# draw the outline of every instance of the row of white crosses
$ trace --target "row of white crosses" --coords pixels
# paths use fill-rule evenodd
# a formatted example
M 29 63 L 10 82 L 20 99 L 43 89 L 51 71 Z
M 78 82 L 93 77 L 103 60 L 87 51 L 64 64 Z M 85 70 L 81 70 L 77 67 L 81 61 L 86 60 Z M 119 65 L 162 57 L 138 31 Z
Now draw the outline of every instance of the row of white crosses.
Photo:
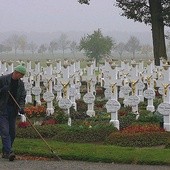
M 143 67 L 143 61 L 140 61 L 138 64 L 132 61 L 130 65 L 128 61 L 122 61 L 120 67 L 113 64 L 110 60 L 106 60 L 104 66 L 101 67 L 102 73 L 101 80 L 101 84 L 104 84 L 105 89 L 105 95 L 108 100 L 106 105 L 107 111 L 111 113 L 111 121 L 119 130 L 119 124 L 117 112 L 120 108 L 120 104 L 118 101 L 118 96 L 124 98 L 124 105 L 128 105 L 132 106 L 132 111 L 139 117 L 138 106 L 139 102 L 144 100 L 144 96 L 148 101 L 147 110 L 154 111 L 153 100 L 155 96 L 154 85 L 154 80 L 159 88 L 159 92 L 163 94 L 163 103 L 159 105 L 158 110 L 164 117 L 164 126 L 167 131 L 170 131 L 170 121 L 169 110 L 170 106 L 169 91 L 170 71 L 168 65 L 164 66 L 163 62 L 161 62 L 161 66 L 156 67 L 152 61 L 147 62 L 146 68 Z M 35 95 L 35 99 L 38 104 L 41 104 L 40 97 L 41 92 L 40 83 L 40 79 L 42 79 L 46 88 L 46 91 L 43 95 L 44 100 L 46 100 L 47 104 L 47 114 L 49 115 L 54 113 L 53 104 L 54 95 L 52 91 L 53 86 L 57 93 L 56 98 L 58 102 L 60 107 L 64 109 L 69 114 L 69 109 L 72 105 L 75 109 L 77 108 L 75 100 L 76 99 L 80 98 L 80 73 L 81 71 L 80 66 L 80 62 L 72 62 L 69 66 L 65 64 L 61 67 L 61 61 L 57 61 L 54 70 L 52 67 L 52 62 L 48 61 L 47 63 L 47 67 L 42 69 L 39 61 L 35 61 L 35 68 L 36 69 L 32 70 L 31 65 L 31 61 L 27 61 L 27 67 L 28 73 L 24 80 L 27 92 L 27 96 L 26 98 L 27 102 L 32 102 L 32 97 L 31 93 Z M 87 76 L 84 76 L 85 81 L 87 81 L 87 87 L 88 91 L 83 98 L 88 105 L 87 115 L 91 116 L 95 116 L 94 106 L 96 77 L 94 72 L 95 70 L 95 63 L 89 63 L 86 68 L 87 72 Z M 13 62 L 9 61 L 10 62 L 1 61 L 0 64 L 1 75 L 6 74 L 13 71 Z M 147 85 L 147 89 L 144 92 L 143 90 L 145 86 L 144 83 Z M 32 86 L 32 81 L 36 82 L 33 88 Z M 120 91 L 118 95 L 118 87 L 120 87 Z M 63 96 L 60 94 L 63 89 Z M 131 88 L 129 85 L 131 82 Z M 128 94 L 131 92 L 131 95 Z M 67 124 L 71 124 L 71 122 Z
M 170 93 L 169 89 L 170 85 L 170 72 L 169 65 L 163 65 L 163 64 L 159 67 L 154 66 L 154 62 L 152 61 L 147 62 L 147 66 L 145 69 L 143 66 L 143 62 L 141 61 L 138 66 L 138 64 L 132 62 L 129 68 L 129 64 L 125 61 L 123 64 L 123 66 L 119 68 L 119 73 L 118 75 L 123 78 L 123 86 L 118 83 L 118 79 L 114 80 L 114 81 L 117 85 L 121 86 L 119 95 L 124 97 L 124 104 L 132 106 L 132 111 L 137 114 L 137 119 L 139 115 L 138 110 L 138 106 L 139 102 L 144 100 L 144 96 L 147 100 L 148 104 L 146 109 L 152 112 L 156 111 L 155 110 L 155 106 L 153 106 L 153 100 L 155 97 L 155 93 L 154 84 L 156 83 L 158 87 L 160 87 L 159 91 L 163 96 L 163 103 L 162 103 L 158 106 L 158 110 L 164 117 L 164 128 L 168 131 L 170 131 Z M 109 99 L 109 100 L 106 105 L 107 111 L 112 113 L 110 114 L 112 115 L 116 115 L 116 110 L 115 108 L 119 109 L 119 104 L 117 100 Z M 108 62 L 107 62 L 106 66 L 107 70 L 104 69 L 102 70 L 104 75 L 102 77 L 104 80 L 104 86 L 106 89 L 105 91 L 107 95 L 108 93 L 107 86 L 109 85 L 108 74 L 112 71 L 108 70 L 110 69 Z M 119 123 L 117 119 L 117 116 L 115 116 L 113 121 L 111 117 L 111 120 L 117 128 Z M 143 90 L 146 84 L 147 88 L 143 93 Z M 153 70 L 156 70 L 157 74 L 154 74 Z M 113 74 L 114 78 L 118 74 Z M 128 96 L 131 91 L 132 95 Z M 131 87 L 129 87 L 129 83 L 131 83 Z M 107 98 L 109 97 L 106 95 L 106 99 Z
M 163 103 L 161 103 L 158 107 L 158 111 L 163 115 L 164 123 L 164 127 L 166 131 L 170 131 L 170 65 L 164 65 L 163 67 L 161 79 L 160 81 L 157 81 L 158 87 L 161 87 L 159 92 L 162 94 L 163 99 Z M 162 84 L 162 88 L 161 86 Z
M 104 82 L 104 87 L 106 88 L 105 93 L 106 98 L 109 99 L 107 103 L 106 102 L 106 107 L 108 112 L 111 112 L 111 118 L 110 122 L 114 124 L 114 126 L 118 128 L 119 130 L 119 122 L 117 112 L 120 108 L 120 104 L 117 99 L 117 87 L 120 86 L 121 86 L 120 91 L 120 93 L 119 93 L 121 97 L 124 97 L 124 104 L 132 106 L 132 110 L 136 115 L 137 113 L 137 117 L 139 116 L 138 109 L 138 105 L 140 101 L 140 99 L 137 94 L 138 91 L 137 84 L 139 81 L 139 79 L 136 64 L 132 64 L 131 70 L 128 62 L 124 62 L 122 68 L 119 68 L 119 76 L 121 73 L 121 78 L 123 79 L 119 79 L 119 77 L 117 77 L 118 73 L 117 71 L 118 69 L 117 67 L 113 65 L 111 67 L 112 62 L 106 60 L 105 62 L 105 66 L 102 70 Z M 132 94 L 130 97 L 129 94 L 132 90 Z M 129 87 L 129 83 L 131 83 L 131 87 Z M 131 76 L 129 77 L 128 78 L 128 73 Z M 121 83 L 121 82 L 123 82 L 123 87 Z
M 80 62 L 78 61 L 76 65 L 72 62 L 70 66 L 68 68 L 66 64 L 62 67 L 61 65 L 61 61 L 56 63 L 57 68 L 54 71 L 52 67 L 52 62 L 48 61 L 47 63 L 47 67 L 45 68 L 40 68 L 40 62 L 38 61 L 35 62 L 35 69 L 31 69 L 31 61 L 28 60 L 26 64 L 27 69 L 27 73 L 24 77 L 23 80 L 25 84 L 26 92 L 27 90 L 26 101 L 28 103 L 32 103 L 32 93 L 35 97 L 35 100 L 37 104 L 41 105 L 40 94 L 41 96 L 42 90 L 40 86 L 40 80 L 42 80 L 46 90 L 43 94 L 43 98 L 47 103 L 47 115 L 51 115 L 54 113 L 53 100 L 55 96 L 54 95 L 52 91 L 53 87 L 53 82 L 54 84 L 54 88 L 57 92 L 57 101 L 59 101 L 59 106 L 63 109 L 67 109 L 68 114 L 69 116 L 69 108 L 73 105 L 76 111 L 77 108 L 75 100 L 75 95 L 77 100 L 78 99 L 80 98 L 80 79 L 79 75 L 81 71 L 80 68 Z M 13 70 L 13 63 L 8 64 L 4 61 L 0 63 L 0 68 L 2 72 L 2 74 L 7 74 L 12 72 Z M 11 70 L 8 67 L 8 65 L 12 65 Z M 61 96 L 61 92 L 63 89 L 63 96 Z M 34 88 L 32 85 L 34 81 Z M 62 76 L 61 78 L 60 74 L 61 72 Z

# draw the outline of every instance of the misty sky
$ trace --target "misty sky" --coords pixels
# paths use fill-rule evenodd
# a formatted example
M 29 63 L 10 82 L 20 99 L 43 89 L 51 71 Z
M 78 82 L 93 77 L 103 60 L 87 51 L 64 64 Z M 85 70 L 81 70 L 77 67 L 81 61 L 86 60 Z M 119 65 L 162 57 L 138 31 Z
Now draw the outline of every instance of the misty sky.
M 150 31 L 151 30 L 150 26 L 147 26 L 143 23 L 133 22 L 133 20 L 129 20 L 124 17 L 120 16 L 121 9 L 117 8 L 113 6 L 115 0 L 91 0 L 90 5 L 82 5 L 77 2 L 77 0 L 0 0 L 1 3 L 0 8 L 0 32 L 15 31 L 30 32 L 32 31 L 39 32 L 74 31 L 93 31 L 99 28 L 103 31 L 122 31 L 129 32 L 133 31 L 138 32 Z

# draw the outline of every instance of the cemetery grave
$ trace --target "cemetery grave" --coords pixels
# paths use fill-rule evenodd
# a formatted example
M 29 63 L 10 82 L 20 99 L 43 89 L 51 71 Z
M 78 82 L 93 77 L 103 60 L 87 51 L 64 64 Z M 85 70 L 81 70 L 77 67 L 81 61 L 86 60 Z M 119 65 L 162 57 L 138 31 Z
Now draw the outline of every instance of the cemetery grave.
M 63 124 L 73 128 L 77 124 L 80 128 L 85 126 L 92 129 L 98 125 L 96 124 L 102 124 L 102 127 L 112 126 L 117 133 L 125 130 L 130 127 L 139 128 L 137 125 L 141 126 L 146 133 L 149 128 L 153 133 L 157 133 L 152 129 L 157 129 L 157 132 L 167 132 L 162 135 L 163 141 L 170 129 L 170 103 L 169 99 L 170 91 L 169 89 L 170 85 L 170 67 L 166 62 L 161 59 L 161 66 L 155 66 L 153 61 L 139 61 L 138 64 L 135 60 L 129 61 L 121 61 L 120 64 L 116 63 L 112 59 L 106 58 L 103 65 L 102 63 L 97 67 L 95 61 L 89 61 L 84 69 L 80 67 L 81 64 L 79 60 L 73 61 L 64 60 L 64 62 L 58 61 L 51 61 L 49 59 L 46 63 L 46 67 L 42 67 L 40 61 L 35 61 L 33 69 L 33 63 L 29 60 L 23 62 L 27 68 L 27 74 L 23 79 L 27 93 L 26 100 L 26 106 L 25 111 L 28 117 L 33 121 L 34 125 Z M 14 67 L 14 63 L 10 61 L 0 61 L 0 71 L 1 75 L 7 74 L 12 72 Z M 19 121 L 19 127 L 25 127 L 29 126 L 27 120 L 23 115 L 20 123 Z M 162 141 L 157 141 L 160 145 Z M 109 129 L 108 133 L 111 133 Z M 141 123 L 145 124 L 142 126 Z

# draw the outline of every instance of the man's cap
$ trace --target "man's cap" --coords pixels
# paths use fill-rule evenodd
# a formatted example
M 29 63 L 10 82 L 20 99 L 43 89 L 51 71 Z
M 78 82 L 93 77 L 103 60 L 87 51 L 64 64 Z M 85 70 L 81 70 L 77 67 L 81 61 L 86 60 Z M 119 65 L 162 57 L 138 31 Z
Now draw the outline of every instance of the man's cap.
M 24 75 L 26 74 L 26 68 L 22 65 L 18 65 L 17 68 L 16 66 L 14 70 Z

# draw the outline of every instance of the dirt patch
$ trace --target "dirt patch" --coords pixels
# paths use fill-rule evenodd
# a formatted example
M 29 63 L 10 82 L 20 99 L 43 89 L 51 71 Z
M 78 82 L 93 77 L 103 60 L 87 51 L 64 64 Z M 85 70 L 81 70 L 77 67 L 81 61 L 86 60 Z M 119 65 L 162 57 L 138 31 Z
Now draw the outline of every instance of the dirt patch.
M 23 155 L 17 155 L 16 158 L 16 160 L 38 160 L 42 161 L 42 160 L 46 161 L 50 161 L 55 160 L 54 158 L 50 158 L 42 157 L 35 156 Z

